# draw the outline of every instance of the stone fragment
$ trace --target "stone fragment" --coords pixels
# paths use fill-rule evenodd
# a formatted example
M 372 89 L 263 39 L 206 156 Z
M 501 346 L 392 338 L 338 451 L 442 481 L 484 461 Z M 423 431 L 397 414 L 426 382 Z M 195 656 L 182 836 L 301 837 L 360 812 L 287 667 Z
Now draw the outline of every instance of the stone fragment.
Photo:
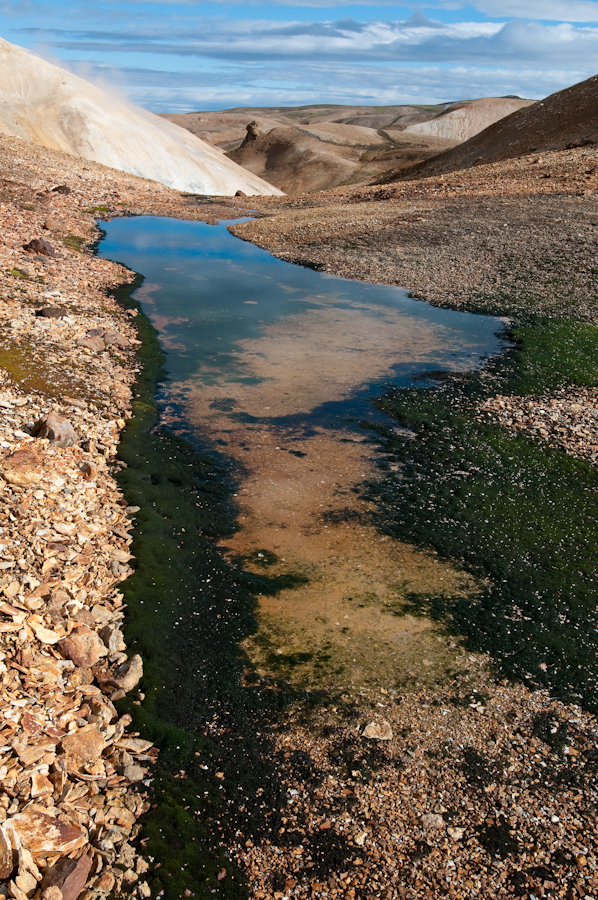
M 121 348 L 129 346 L 129 339 L 117 332 L 113 331 L 106 331 L 102 336 L 104 341 L 107 346 L 115 346 Z
M 48 218 L 43 224 L 43 228 L 48 231 L 56 233 L 65 232 L 69 229 L 62 223 L 56 219 L 52 218 Z
M 31 432 L 33 437 L 42 438 L 46 438 L 59 447 L 69 447 L 78 442 L 77 435 L 71 424 L 66 419 L 54 412 L 50 412 L 46 417 L 39 420 L 35 423 Z
M 86 481 L 90 481 L 97 478 L 98 472 L 96 466 L 89 462 L 83 461 L 78 464 L 78 468 L 79 468 L 83 477 Z
M 0 474 L 5 481 L 10 484 L 25 487 L 41 484 L 43 477 L 43 466 L 44 460 L 42 456 L 27 448 L 18 450 L 4 458 L 0 463 Z
M 83 828 L 73 825 L 30 806 L 26 810 L 7 819 L 3 826 L 5 833 L 12 833 L 26 849 L 30 851 L 33 857 L 53 855 L 64 856 L 84 846 L 87 842 L 87 833 Z
M 95 352 L 100 352 L 106 349 L 106 345 L 100 336 L 93 336 L 78 340 L 77 343 L 78 346 L 85 347 Z
M 143 753 L 153 747 L 153 743 L 149 741 L 138 738 L 123 737 L 115 741 L 115 745 L 120 748 L 135 753 Z
M 105 741 L 103 735 L 95 725 L 89 725 L 68 734 L 63 737 L 60 745 L 67 759 L 67 766 L 76 768 L 91 763 L 100 758 L 105 746 Z
M 46 774 L 40 771 L 32 772 L 31 780 L 32 784 L 31 793 L 31 797 L 42 797 L 53 793 L 53 786 Z
M 60 889 L 56 886 L 51 886 L 44 890 L 42 894 L 42 900 L 62 900 L 62 893 Z
M 430 830 L 438 830 L 443 828 L 445 824 L 442 815 L 436 814 L 424 814 L 421 819 L 422 825 L 425 829 Z
M 136 686 L 140 680 L 143 674 L 143 664 L 140 656 L 136 654 L 129 660 L 118 667 L 115 671 L 105 670 L 96 672 L 96 679 L 103 689 L 115 688 L 127 692 Z
M 83 625 L 73 630 L 70 635 L 58 642 L 58 648 L 64 657 L 71 660 L 77 667 L 90 667 L 95 665 L 108 651 L 104 643 L 98 634 L 87 626 Z
M 125 767 L 123 771 L 123 775 L 129 782 L 133 783 L 141 781 L 145 776 L 145 771 L 142 767 L 132 764 Z
M 115 883 L 115 877 L 112 871 L 106 870 L 98 877 L 94 885 L 95 889 L 107 894 L 113 890 Z
M 15 878 L 15 883 L 22 892 L 27 895 L 33 892 L 37 886 L 37 882 L 34 876 L 30 872 L 26 871 Z
M 71 188 L 64 184 L 61 184 L 51 189 L 53 193 L 59 193 L 57 194 L 67 195 L 71 193 Z
M 60 639 L 60 635 L 56 632 L 47 628 L 42 624 L 39 616 L 34 616 L 29 619 L 27 624 L 29 625 L 37 638 L 41 643 L 51 645 L 57 643 Z
M 110 655 L 125 651 L 126 647 L 122 632 L 118 626 L 112 625 L 107 625 L 100 630 L 99 634 Z
M 10 742 L 13 750 L 24 765 L 30 765 L 39 761 L 48 753 L 53 753 L 54 749 L 54 742 L 50 739 L 31 739 L 26 733 L 21 731 L 14 736 Z
M 10 896 L 16 900 L 28 900 L 27 894 L 22 891 L 14 881 L 10 881 L 8 887 L 8 892 Z
M 14 867 L 13 851 L 10 840 L 8 840 L 4 832 L 3 827 L 0 827 L 0 879 L 4 880 L 9 877 Z
M 392 739 L 393 735 L 391 725 L 385 720 L 378 722 L 373 722 L 367 725 L 363 732 L 363 737 L 370 739 L 387 741 Z
M 56 257 L 56 252 L 53 246 L 43 238 L 36 238 L 23 245 L 23 249 L 28 252 L 50 257 Z
M 62 859 L 46 870 L 42 882 L 42 889 L 47 890 L 53 887 L 59 889 L 63 900 L 76 900 L 84 888 L 91 868 L 92 860 L 89 855 L 85 854 L 77 859 Z

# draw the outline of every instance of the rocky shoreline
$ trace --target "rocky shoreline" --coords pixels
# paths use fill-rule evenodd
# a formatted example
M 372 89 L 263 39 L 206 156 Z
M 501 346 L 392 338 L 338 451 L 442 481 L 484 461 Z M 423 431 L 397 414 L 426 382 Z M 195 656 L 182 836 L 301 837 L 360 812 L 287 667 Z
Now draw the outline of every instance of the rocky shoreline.
M 121 628 L 125 609 L 118 585 L 131 574 L 129 546 L 135 508 L 128 507 L 114 479 L 119 435 L 131 414 L 132 389 L 138 369 L 135 321 L 111 298 L 110 289 L 130 282 L 134 276 L 122 266 L 94 257 L 88 247 L 99 237 L 94 215 L 143 214 L 211 218 L 213 208 L 190 209 L 184 197 L 162 186 L 2 136 L 3 167 L 0 177 L 0 408 L 3 414 L 0 426 L 0 614 L 0 708 L 2 743 L 0 750 L 0 894 L 21 900 L 42 896 L 48 900 L 74 900 L 83 892 L 89 900 L 120 892 L 146 899 L 151 893 L 144 874 L 149 866 L 130 842 L 137 836 L 139 816 L 148 808 L 147 793 L 156 749 L 129 728 L 131 716 L 118 714 L 113 702 L 136 688 L 143 673 L 139 655 L 127 656 Z
M 110 289 L 131 282 L 131 272 L 93 256 L 87 248 L 98 238 L 94 217 L 145 214 L 211 220 L 247 215 L 246 201 L 264 217 L 234 230 L 288 260 L 302 260 L 349 277 L 404 284 L 437 304 L 491 311 L 522 277 L 527 256 L 539 260 L 548 247 L 567 246 L 586 275 L 568 289 L 563 276 L 546 312 L 595 321 L 595 291 L 590 290 L 594 232 L 579 234 L 579 217 L 595 218 L 594 150 L 541 155 L 549 177 L 535 162 L 500 164 L 425 182 L 370 188 L 350 188 L 299 198 L 243 201 L 185 196 L 151 182 L 0 136 L 3 165 L 0 183 L 0 395 L 1 589 L 0 659 L 2 735 L 0 767 L 0 894 L 22 900 L 96 900 L 113 892 L 143 898 L 151 897 L 151 864 L 132 845 L 148 802 L 155 748 L 129 729 L 130 717 L 118 715 L 113 703 L 127 691 L 139 703 L 140 659 L 126 656 L 121 627 L 125 612 L 119 585 L 132 571 L 129 547 L 135 509 L 128 507 L 115 483 L 119 436 L 131 414 L 132 391 L 138 368 L 135 320 L 110 297 Z M 595 826 L 596 720 L 578 707 L 491 678 L 486 660 L 472 656 L 439 692 L 378 685 L 354 702 L 318 708 L 315 722 L 299 702 L 288 712 L 283 728 L 272 725 L 274 756 L 283 786 L 279 803 L 262 810 L 271 831 L 259 844 L 242 835 L 228 850 L 257 898 L 341 897 L 350 900 L 469 896 L 590 898 L 598 892 L 598 846 Z M 594 456 L 593 395 L 557 398 L 559 422 L 550 403 L 496 397 L 480 414 L 497 417 L 509 427 L 528 426 L 564 447 L 581 441 L 583 455 Z M 537 242 L 524 222 L 530 203 L 541 218 Z M 536 300 L 521 290 L 512 311 L 526 313 Z M 495 230 L 520 220 L 515 243 Z M 582 405 L 587 422 L 579 433 L 574 402 Z M 547 292 L 540 265 L 537 290 Z M 450 238 L 457 222 L 463 242 Z

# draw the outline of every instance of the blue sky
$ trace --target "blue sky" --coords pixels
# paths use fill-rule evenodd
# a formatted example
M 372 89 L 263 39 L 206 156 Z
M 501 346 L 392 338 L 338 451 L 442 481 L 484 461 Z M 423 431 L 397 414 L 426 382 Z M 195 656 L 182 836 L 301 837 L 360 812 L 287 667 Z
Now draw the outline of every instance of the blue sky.
M 428 4 L 381 2 L 368 4 L 357 0 L 312 0 L 300 4 L 289 0 L 199 3 L 190 0 L 63 0 L 60 4 L 37 0 L 0 0 L 0 35 L 8 41 L 24 46 L 88 79 L 121 91 L 133 102 L 153 111 L 185 111 L 254 105 L 267 106 L 324 103 L 383 105 L 401 103 L 432 103 L 477 97 L 513 94 L 536 99 L 598 73 L 598 0 L 429 0 Z

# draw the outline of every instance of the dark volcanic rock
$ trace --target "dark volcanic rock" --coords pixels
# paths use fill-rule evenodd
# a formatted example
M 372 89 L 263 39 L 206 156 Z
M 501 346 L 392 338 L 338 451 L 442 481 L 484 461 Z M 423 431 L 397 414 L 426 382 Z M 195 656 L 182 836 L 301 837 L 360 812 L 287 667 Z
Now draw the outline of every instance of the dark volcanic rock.
M 69 310 L 59 307 L 43 307 L 35 311 L 35 315 L 47 318 L 59 318 L 68 315 Z
M 38 254 L 43 256 L 54 257 L 56 256 L 56 252 L 53 246 L 49 242 L 42 238 L 36 238 L 23 245 L 23 248 L 26 252 Z

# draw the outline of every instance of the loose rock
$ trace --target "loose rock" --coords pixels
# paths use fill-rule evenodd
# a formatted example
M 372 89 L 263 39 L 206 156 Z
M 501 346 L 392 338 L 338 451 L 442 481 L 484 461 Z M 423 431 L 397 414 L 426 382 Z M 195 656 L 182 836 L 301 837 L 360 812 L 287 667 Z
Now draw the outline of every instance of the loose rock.
M 50 412 L 46 417 L 36 422 L 32 429 L 31 433 L 33 437 L 42 438 L 46 438 L 59 447 L 69 447 L 78 442 L 77 434 L 71 424 L 63 417 L 54 412 Z

